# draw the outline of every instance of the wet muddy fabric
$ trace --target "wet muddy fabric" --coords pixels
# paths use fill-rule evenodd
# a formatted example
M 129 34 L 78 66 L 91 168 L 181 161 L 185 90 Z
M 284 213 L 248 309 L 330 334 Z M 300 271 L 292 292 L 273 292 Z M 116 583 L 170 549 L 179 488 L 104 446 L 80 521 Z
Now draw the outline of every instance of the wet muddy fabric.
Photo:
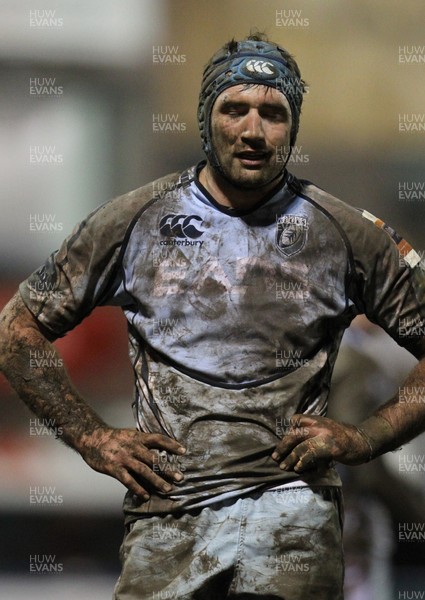
M 254 599 L 275 600 L 342 600 L 343 561 L 341 547 L 341 503 L 340 488 L 317 489 L 300 488 L 273 491 L 212 505 L 198 511 L 190 511 L 179 515 L 151 516 L 140 519 L 133 524 L 121 547 L 122 573 L 115 589 L 114 600 L 157 600 L 161 599 L 194 600 Z
M 173 436 L 188 448 L 186 456 L 177 459 L 186 478 L 168 494 L 153 494 L 146 504 L 127 494 L 124 507 L 129 521 L 146 513 L 161 514 L 203 506 L 299 478 L 295 473 L 281 471 L 270 456 L 278 440 L 288 431 L 290 417 L 295 413 L 325 415 L 332 370 L 342 334 L 356 314 L 363 312 L 413 353 L 425 326 L 425 277 L 417 253 L 388 226 L 365 211 L 356 210 L 309 183 L 298 180 L 289 174 L 261 203 L 249 211 L 231 210 L 219 205 L 200 184 L 195 167 L 181 174 L 170 175 L 102 205 L 83 221 L 44 265 L 19 286 L 25 303 L 42 325 L 58 337 L 77 325 L 97 305 L 120 305 L 128 321 L 130 356 L 135 375 L 135 417 L 140 430 Z M 312 485 L 339 485 L 335 470 L 329 469 L 321 472 L 313 471 L 301 478 Z M 159 454 L 156 467 L 164 472 L 172 466 L 175 457 Z

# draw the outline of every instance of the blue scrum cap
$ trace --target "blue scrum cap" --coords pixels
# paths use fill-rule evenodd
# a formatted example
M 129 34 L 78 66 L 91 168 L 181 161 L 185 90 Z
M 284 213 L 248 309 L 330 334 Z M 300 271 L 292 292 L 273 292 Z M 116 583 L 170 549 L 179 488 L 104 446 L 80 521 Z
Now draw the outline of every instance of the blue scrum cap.
M 234 42 L 233 53 L 225 46 L 215 53 L 204 69 L 198 108 L 198 121 L 204 150 L 212 165 L 219 166 L 212 147 L 211 136 L 211 114 L 214 102 L 225 89 L 240 84 L 258 84 L 272 87 L 283 93 L 288 101 L 292 115 L 292 124 L 290 136 L 290 145 L 294 146 L 298 130 L 303 94 L 306 90 L 304 82 L 301 78 L 298 67 L 289 64 L 284 50 L 274 43 L 262 41 L 246 40 L 239 42 Z

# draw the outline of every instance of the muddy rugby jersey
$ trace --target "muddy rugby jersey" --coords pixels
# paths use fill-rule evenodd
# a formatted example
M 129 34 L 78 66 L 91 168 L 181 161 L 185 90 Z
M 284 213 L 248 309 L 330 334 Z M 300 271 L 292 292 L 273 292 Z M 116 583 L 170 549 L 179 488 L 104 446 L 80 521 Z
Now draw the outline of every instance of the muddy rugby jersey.
M 311 184 L 286 173 L 285 180 L 251 211 L 236 211 L 217 204 L 196 178 L 200 167 L 165 177 L 100 206 L 84 220 L 44 264 L 19 287 L 26 305 L 42 325 L 59 337 L 77 325 L 97 305 L 120 305 L 128 320 L 130 355 L 136 379 L 135 414 L 139 429 L 171 436 L 187 446 L 185 457 L 159 455 L 157 467 L 165 470 L 176 460 L 186 478 L 168 494 L 154 494 L 146 504 L 127 493 L 125 509 L 130 518 L 145 512 L 160 513 L 202 506 L 224 498 L 301 479 L 310 484 L 339 485 L 339 478 L 333 468 L 301 475 L 281 471 L 270 456 L 278 440 L 286 433 L 293 413 L 325 415 L 331 374 L 342 334 L 355 315 L 363 312 L 413 353 L 425 327 L 425 276 L 417 253 L 390 228 L 367 212 L 350 207 Z

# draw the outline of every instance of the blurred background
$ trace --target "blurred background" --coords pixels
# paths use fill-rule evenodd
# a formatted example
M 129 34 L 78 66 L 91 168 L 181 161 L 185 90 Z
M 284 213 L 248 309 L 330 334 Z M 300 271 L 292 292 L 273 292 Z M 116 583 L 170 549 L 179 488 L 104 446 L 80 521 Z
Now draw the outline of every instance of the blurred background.
M 0 167 L 1 173 L 0 302 L 3 307 L 20 281 L 41 264 L 78 222 L 97 205 L 159 177 L 198 162 L 202 158 L 196 119 L 197 98 L 202 71 L 211 54 L 229 38 L 242 38 L 255 27 L 294 53 L 310 91 L 305 97 L 299 137 L 289 169 L 355 206 L 364 207 L 390 224 L 424 256 L 425 176 L 425 5 L 422 0 L 325 0 L 219 0 L 0 0 Z M 0 595 L 11 600 L 16 598 L 97 600 L 110 597 L 119 570 L 118 551 L 123 531 L 120 505 L 125 490 L 115 481 L 90 470 L 77 455 L 58 442 L 17 399 L 4 379 L 0 379 Z M 424 531 L 425 443 L 423 436 L 379 462 L 380 469 L 356 468 L 356 476 L 344 474 L 352 501 L 347 523 L 348 567 L 347 600 L 366 600 L 422 597 L 408 594 L 425 592 L 425 540 L 399 532 Z M 118 309 L 101 308 L 57 345 L 79 390 L 107 421 L 116 426 L 132 426 L 132 375 L 127 360 L 125 320 Z M 394 393 L 414 361 L 385 335 L 362 323 L 347 334 L 335 381 L 353 384 L 333 395 L 342 398 L 355 389 L 359 392 L 347 408 L 361 406 L 353 418 Z M 51 566 L 44 575 L 35 574 L 31 564 L 43 562 Z

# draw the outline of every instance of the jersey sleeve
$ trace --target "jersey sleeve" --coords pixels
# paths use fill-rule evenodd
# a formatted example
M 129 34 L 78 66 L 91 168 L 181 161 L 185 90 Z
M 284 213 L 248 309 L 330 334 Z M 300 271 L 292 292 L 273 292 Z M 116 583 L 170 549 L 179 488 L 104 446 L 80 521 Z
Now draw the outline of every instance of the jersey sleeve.
M 299 182 L 302 196 L 315 203 L 318 208 L 330 217 L 330 221 L 336 226 L 346 245 L 348 274 L 346 292 L 349 307 L 353 310 L 353 314 L 364 314 L 372 321 L 384 329 L 400 346 L 404 347 L 418 358 L 425 354 L 425 265 L 419 254 L 393 229 L 381 220 L 365 210 L 357 209 L 336 198 L 308 181 L 303 180 Z M 327 268 L 325 257 L 323 268 Z
M 352 299 L 360 312 L 365 313 L 368 318 L 383 328 L 400 345 L 406 348 L 416 356 L 420 356 L 425 349 L 425 266 L 418 253 L 390 227 L 367 211 L 356 211 L 352 221 L 347 228 L 353 255 L 354 273 Z
M 123 294 L 119 295 L 120 254 L 131 224 L 143 204 L 143 194 L 138 194 L 138 190 L 105 203 L 95 210 L 73 230 L 56 252 L 52 253 L 45 263 L 20 284 L 19 290 L 23 300 L 29 310 L 42 325 L 56 336 L 60 337 L 73 328 L 92 311 L 95 306 L 101 304 L 123 304 L 126 300 Z

